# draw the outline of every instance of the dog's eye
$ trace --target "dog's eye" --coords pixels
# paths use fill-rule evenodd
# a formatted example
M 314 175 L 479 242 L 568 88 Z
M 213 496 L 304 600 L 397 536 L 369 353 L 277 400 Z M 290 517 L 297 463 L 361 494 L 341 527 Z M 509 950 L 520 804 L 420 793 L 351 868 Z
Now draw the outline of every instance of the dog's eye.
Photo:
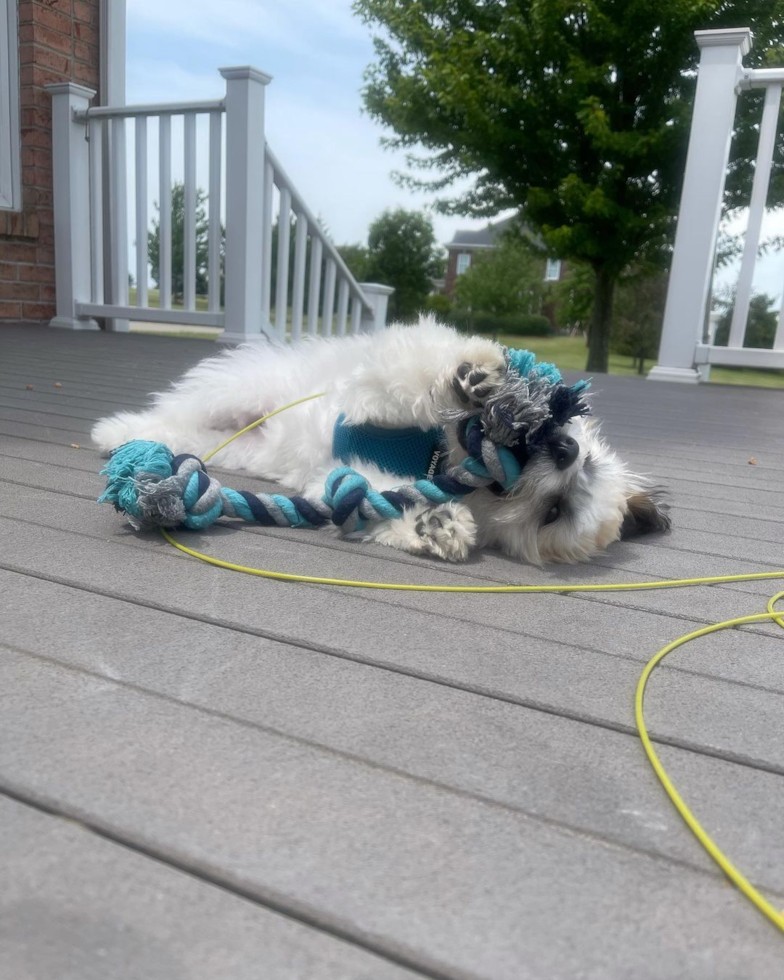
M 545 526 L 554 523 L 559 518 L 561 511 L 559 503 L 555 503 L 550 509 L 544 519 L 543 526 Z

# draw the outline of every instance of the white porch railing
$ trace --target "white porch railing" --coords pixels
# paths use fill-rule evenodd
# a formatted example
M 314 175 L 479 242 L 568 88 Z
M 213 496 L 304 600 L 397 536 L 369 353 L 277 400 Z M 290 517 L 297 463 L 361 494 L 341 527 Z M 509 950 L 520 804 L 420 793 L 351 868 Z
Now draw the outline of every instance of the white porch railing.
M 746 29 L 698 31 L 695 35 L 701 54 L 690 138 L 658 362 L 649 375 L 650 379 L 693 382 L 706 378 L 711 364 L 784 369 L 784 303 L 772 350 L 744 347 L 755 265 L 768 192 L 784 74 L 784 69 L 744 69 L 742 58 L 751 48 L 751 31 Z M 706 332 L 720 218 L 737 101 L 745 90 L 764 87 L 765 97 L 747 227 L 728 344 L 720 347 L 713 343 L 714 326 Z
M 264 94 L 271 77 L 249 67 L 221 69 L 226 85 L 225 99 L 201 102 L 89 108 L 92 91 L 71 83 L 49 86 L 53 101 L 54 190 L 57 315 L 51 325 L 76 329 L 97 329 L 96 317 L 106 318 L 109 329 L 127 329 L 128 320 L 225 327 L 221 340 L 232 344 L 267 337 L 282 341 L 299 339 L 303 334 L 328 336 L 384 329 L 390 286 L 358 284 L 268 146 L 264 134 Z M 172 153 L 172 120 L 182 118 L 183 166 L 182 268 L 173 270 Z M 207 234 L 207 268 L 199 268 L 197 216 L 197 127 L 199 117 L 208 119 Z M 152 161 L 157 171 L 159 280 L 159 305 L 150 306 L 148 236 L 150 215 L 148 173 Z M 131 228 L 136 242 L 135 303 L 129 302 L 129 244 L 127 129 L 131 120 L 134 130 L 133 184 L 135 205 Z M 147 139 L 157 132 L 157 161 L 150 160 Z M 207 293 L 197 309 L 197 282 L 206 278 Z M 277 259 L 273 270 L 273 229 L 277 227 Z M 104 194 L 110 203 L 108 227 L 104 221 Z M 102 186 L 104 173 L 109 174 L 110 188 Z M 225 177 L 222 169 L 225 124 Z

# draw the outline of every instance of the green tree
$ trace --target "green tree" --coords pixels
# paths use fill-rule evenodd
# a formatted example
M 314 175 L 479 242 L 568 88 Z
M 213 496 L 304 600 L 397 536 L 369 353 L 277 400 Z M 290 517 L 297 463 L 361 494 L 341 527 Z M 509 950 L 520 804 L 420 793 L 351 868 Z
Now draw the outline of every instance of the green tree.
M 511 238 L 504 238 L 498 248 L 484 253 L 476 253 L 474 263 L 465 273 L 458 277 L 455 288 L 456 305 L 461 309 L 468 309 L 501 315 L 523 313 L 540 313 L 544 291 L 543 270 L 543 260 L 534 254 L 526 244 Z
M 361 283 L 367 281 L 367 273 L 369 266 L 369 256 L 367 247 L 357 243 L 337 246 L 337 250 L 346 264 L 349 270 L 357 281 Z
M 631 357 L 638 373 L 643 374 L 645 370 L 645 362 L 656 357 L 659 347 L 667 288 L 667 278 L 663 273 L 651 274 L 649 269 L 637 275 L 628 277 L 620 286 L 614 311 L 611 342 L 612 351 Z
M 443 272 L 444 262 L 437 245 L 431 219 L 419 212 L 398 208 L 387 210 L 371 224 L 368 236 L 368 264 L 365 272 L 369 281 L 375 281 L 394 287 L 395 291 L 390 298 L 390 319 L 403 321 L 413 316 L 422 309 L 431 290 L 431 278 L 438 278 Z
M 171 196 L 171 261 L 172 295 L 175 301 L 182 301 L 184 287 L 183 271 L 184 267 L 184 228 L 185 198 L 184 183 L 176 182 L 172 185 Z M 207 194 L 199 187 L 196 192 L 196 294 L 203 295 L 208 292 L 208 230 L 209 226 L 204 205 L 207 200 Z M 148 232 L 148 254 L 153 282 L 160 288 L 160 220 L 154 218 L 152 222 L 152 230 Z M 221 274 L 224 266 L 223 258 L 225 231 L 221 227 Z M 159 211 L 159 205 L 156 201 L 154 207 Z
M 772 308 L 774 300 L 764 294 L 756 294 L 751 298 L 743 347 L 772 349 L 777 328 L 778 314 Z M 714 341 L 716 345 L 724 346 L 728 344 L 730 327 L 734 308 L 734 296 L 723 304 L 724 308 L 718 324 Z
M 487 217 L 514 206 L 541 235 L 550 254 L 587 263 L 593 271 L 593 308 L 589 336 L 588 371 L 606 371 L 615 285 L 629 267 L 653 261 L 663 264 L 669 253 L 682 178 L 694 90 L 697 53 L 693 30 L 749 25 L 756 39 L 749 63 L 759 65 L 780 57 L 784 25 L 784 0 L 449 0 L 355 0 L 354 10 L 375 30 L 376 61 L 367 69 L 363 103 L 372 117 L 395 131 L 385 144 L 410 150 L 409 166 L 426 170 L 424 178 L 400 175 L 404 184 L 441 193 L 457 181 L 473 180 L 468 192 L 438 202 L 444 212 Z M 727 206 L 740 206 L 748 189 L 756 146 L 759 97 L 741 99 L 727 192 Z M 784 201 L 784 152 L 777 148 L 769 204 Z

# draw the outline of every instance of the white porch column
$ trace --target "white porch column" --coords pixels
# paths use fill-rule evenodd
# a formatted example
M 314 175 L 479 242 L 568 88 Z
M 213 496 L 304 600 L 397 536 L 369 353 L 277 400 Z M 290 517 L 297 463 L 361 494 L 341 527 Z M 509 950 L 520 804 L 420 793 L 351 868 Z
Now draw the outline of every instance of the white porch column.
M 695 35 L 701 54 L 684 181 L 673 254 L 658 362 L 648 375 L 649 379 L 695 383 L 701 379 L 695 365 L 695 348 L 702 336 L 708 304 L 737 97 L 737 86 L 742 70 L 742 58 L 751 48 L 751 33 L 748 28 L 723 30 L 697 31 Z
M 225 333 L 219 338 L 222 342 L 234 344 L 260 339 L 270 331 L 269 323 L 262 323 L 262 253 L 265 222 L 271 221 L 271 215 L 265 213 L 264 198 L 265 150 L 264 108 L 264 91 L 272 76 L 248 66 L 219 69 L 226 82 L 226 230 Z
M 385 329 L 386 325 L 389 298 L 394 292 L 394 287 L 373 283 L 361 283 L 360 287 L 373 308 L 372 312 L 363 309 L 360 327 L 360 332 L 367 333 L 379 332 Z
M 91 252 L 90 231 L 89 152 L 86 120 L 74 121 L 74 112 L 86 112 L 95 91 L 74 83 L 59 83 L 46 86 L 52 97 L 53 176 L 56 297 L 56 314 L 49 326 L 73 329 L 99 329 L 97 322 L 90 318 L 77 318 L 76 302 L 91 302 L 90 263 Z

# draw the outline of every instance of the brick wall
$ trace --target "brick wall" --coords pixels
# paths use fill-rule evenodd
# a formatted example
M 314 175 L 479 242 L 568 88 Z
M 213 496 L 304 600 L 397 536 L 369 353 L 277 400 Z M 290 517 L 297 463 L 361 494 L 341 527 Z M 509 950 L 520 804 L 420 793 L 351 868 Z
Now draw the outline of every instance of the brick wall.
M 45 321 L 54 316 L 55 289 L 52 184 L 51 99 L 43 86 L 54 82 L 73 81 L 97 89 L 99 78 L 98 0 L 19 0 L 19 40 L 23 210 L 19 212 L 0 211 L 0 320 Z

